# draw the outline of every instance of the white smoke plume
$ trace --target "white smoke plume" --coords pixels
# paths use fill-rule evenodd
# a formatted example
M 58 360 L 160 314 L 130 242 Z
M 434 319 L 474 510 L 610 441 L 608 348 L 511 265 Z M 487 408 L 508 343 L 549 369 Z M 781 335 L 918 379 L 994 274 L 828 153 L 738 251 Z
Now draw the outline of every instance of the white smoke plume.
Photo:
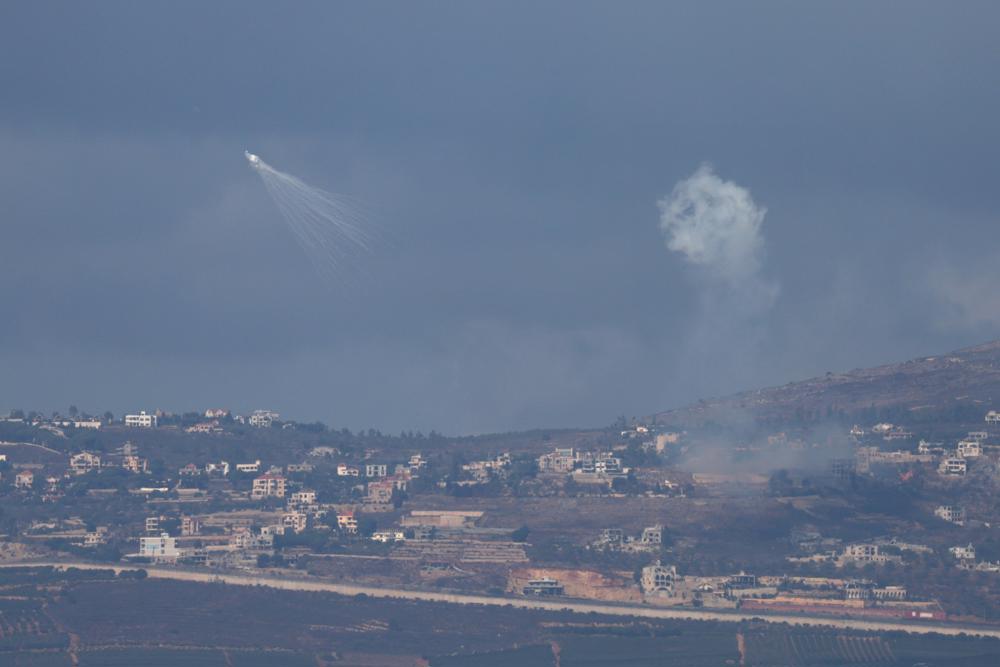
M 693 269 L 691 276 L 698 302 L 698 310 L 686 320 L 687 339 L 677 351 L 675 376 L 696 392 L 703 395 L 731 391 L 753 385 L 759 379 L 763 363 L 761 352 L 768 336 L 766 316 L 776 302 L 780 286 L 763 275 L 764 243 L 762 228 L 767 209 L 756 204 L 747 189 L 718 177 L 708 165 L 702 165 L 688 178 L 677 183 L 670 194 L 658 202 L 661 228 L 668 249 L 681 255 Z
M 753 309 L 766 309 L 772 305 L 778 293 L 778 285 L 768 281 L 761 275 L 764 245 L 761 229 L 767 209 L 755 203 L 748 189 L 718 177 L 709 165 L 702 165 L 688 178 L 675 184 L 671 194 L 657 202 L 661 213 L 660 224 L 669 250 L 682 254 L 688 263 L 698 268 L 708 287 L 723 287 L 752 299 Z

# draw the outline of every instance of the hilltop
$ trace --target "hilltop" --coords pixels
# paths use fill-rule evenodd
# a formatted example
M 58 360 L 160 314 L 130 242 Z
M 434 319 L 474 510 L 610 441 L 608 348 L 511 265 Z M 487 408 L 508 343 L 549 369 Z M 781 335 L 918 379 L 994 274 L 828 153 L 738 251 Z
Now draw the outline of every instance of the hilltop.
M 736 422 L 768 424 L 818 420 L 827 417 L 855 419 L 904 414 L 917 421 L 977 415 L 980 420 L 984 411 L 993 406 L 994 397 L 1000 396 L 1000 339 L 941 355 L 817 377 L 780 386 L 747 391 L 726 397 L 704 400 L 683 408 L 654 414 L 656 421 L 686 428 Z

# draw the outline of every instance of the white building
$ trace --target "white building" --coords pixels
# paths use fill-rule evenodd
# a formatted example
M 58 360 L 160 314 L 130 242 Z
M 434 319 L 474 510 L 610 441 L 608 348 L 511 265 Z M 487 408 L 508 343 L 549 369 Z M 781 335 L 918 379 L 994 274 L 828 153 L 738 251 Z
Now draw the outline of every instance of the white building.
M 337 468 L 337 476 L 352 476 L 356 477 L 360 475 L 360 471 L 358 467 L 352 466 L 345 464 L 339 464 Z
M 675 566 L 663 566 L 659 560 L 653 564 L 642 568 L 641 581 L 641 586 L 644 593 L 660 593 L 673 594 L 675 582 L 679 579 Z
M 278 420 L 280 417 L 279 413 L 269 410 L 255 410 L 249 418 L 249 425 L 259 428 L 268 428 L 272 426 L 273 422 Z
M 135 428 L 155 428 L 157 425 L 157 419 L 156 415 L 152 415 L 142 410 L 139 414 L 127 414 L 125 417 L 125 426 Z
M 945 505 L 941 505 L 936 508 L 934 512 L 935 516 L 957 525 L 964 525 L 966 517 L 966 513 L 964 508 L 959 506 Z
M 956 546 L 949 548 L 949 551 L 954 558 L 961 561 L 975 561 L 976 557 L 976 552 L 974 547 L 971 543 L 966 546 Z
M 74 475 L 80 475 L 85 474 L 93 470 L 98 470 L 101 466 L 101 460 L 99 456 L 88 452 L 81 452 L 71 456 L 69 460 L 69 466 Z
M 103 424 L 99 419 L 79 419 L 72 422 L 74 427 L 80 429 L 90 429 L 97 430 L 101 428 Z
M 981 442 L 977 440 L 964 440 L 957 443 L 956 452 L 959 457 L 966 458 L 976 458 L 981 456 L 983 452 Z
M 1000 412 L 990 410 L 985 417 L 985 423 L 1000 423 Z
M 943 475 L 954 476 L 964 476 L 967 471 L 967 462 L 965 458 L 957 457 L 949 457 L 942 460 L 938 468 L 938 472 Z
M 175 560 L 183 554 L 176 546 L 175 538 L 170 537 L 168 533 L 161 533 L 158 537 L 141 537 L 140 541 L 139 556 L 156 560 Z
M 249 473 L 255 473 L 260 471 L 260 461 L 259 459 L 252 463 L 237 463 L 235 467 L 238 472 Z
M 365 477 L 383 477 L 387 475 L 387 471 L 388 469 L 387 464 L 365 464 Z

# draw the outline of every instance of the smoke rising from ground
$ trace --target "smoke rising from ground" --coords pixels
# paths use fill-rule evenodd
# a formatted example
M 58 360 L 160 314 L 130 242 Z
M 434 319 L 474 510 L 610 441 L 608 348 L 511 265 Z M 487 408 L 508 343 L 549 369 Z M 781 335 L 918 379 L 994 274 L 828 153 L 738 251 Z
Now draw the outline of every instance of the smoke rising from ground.
M 709 165 L 702 165 L 689 177 L 677 183 L 669 195 L 659 201 L 660 225 L 668 249 L 680 255 L 691 268 L 690 279 L 698 301 L 698 310 L 686 323 L 689 331 L 675 374 L 675 380 L 683 381 L 700 393 L 711 393 L 720 385 L 718 378 L 733 378 L 749 384 L 757 375 L 760 344 L 766 335 L 766 316 L 776 302 L 780 286 L 763 275 L 765 245 L 762 228 L 767 209 L 755 203 L 748 189 L 719 177 Z

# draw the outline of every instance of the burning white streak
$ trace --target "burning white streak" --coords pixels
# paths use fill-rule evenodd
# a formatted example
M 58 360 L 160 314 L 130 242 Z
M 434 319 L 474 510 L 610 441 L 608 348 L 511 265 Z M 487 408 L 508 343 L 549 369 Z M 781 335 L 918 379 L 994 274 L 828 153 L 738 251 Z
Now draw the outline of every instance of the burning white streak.
M 253 169 L 259 174 L 268 192 L 300 245 L 304 250 L 318 272 L 330 279 L 348 262 L 355 260 L 370 249 L 371 237 L 358 210 L 342 197 L 311 186 L 291 175 L 276 170 L 257 156 L 245 151 L 245 156 Z

